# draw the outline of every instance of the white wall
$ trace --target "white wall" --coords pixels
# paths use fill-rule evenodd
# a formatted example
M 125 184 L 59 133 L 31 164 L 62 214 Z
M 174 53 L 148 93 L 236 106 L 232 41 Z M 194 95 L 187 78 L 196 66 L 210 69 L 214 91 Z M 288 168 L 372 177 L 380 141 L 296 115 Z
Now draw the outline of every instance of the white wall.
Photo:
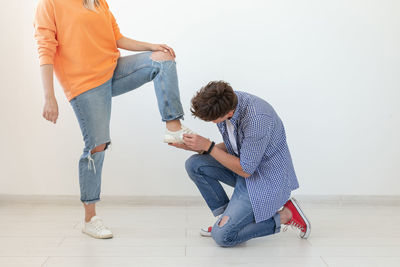
M 289 144 L 301 186 L 297 194 L 400 194 L 400 140 L 400 87 L 400 2 L 395 0 L 348 0 L 326 1 L 317 0 L 257 1 L 208 0 L 198 1 L 149 1 L 109 0 L 110 7 L 118 21 L 123 34 L 139 40 L 167 43 L 176 49 L 182 101 L 187 114 L 185 124 L 207 137 L 220 141 L 216 126 L 191 118 L 188 104 L 195 91 L 210 80 L 223 79 L 230 82 L 235 89 L 246 91 L 263 97 L 274 106 L 285 123 Z M 56 88 L 60 111 L 58 123 L 54 126 L 41 118 L 43 97 L 32 23 L 35 0 L 0 0 L 1 54 L 0 71 L 1 98 L 0 107 L 1 120 L 0 194 L 79 194 L 77 162 L 83 148 L 83 142 L 77 121 L 58 84 Z M 109 195 L 198 195 L 197 190 L 184 172 L 184 161 L 191 153 L 177 150 L 162 143 L 163 128 L 157 108 L 152 83 L 137 90 L 114 99 L 111 125 L 113 145 L 105 159 L 102 193 Z

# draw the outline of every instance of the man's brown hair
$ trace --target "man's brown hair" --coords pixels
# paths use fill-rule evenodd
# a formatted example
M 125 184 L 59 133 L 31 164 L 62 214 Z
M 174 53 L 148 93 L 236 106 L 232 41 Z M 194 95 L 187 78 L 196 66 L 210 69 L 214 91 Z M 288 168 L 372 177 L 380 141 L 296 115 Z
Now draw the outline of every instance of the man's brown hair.
M 211 81 L 205 86 L 201 88 L 191 100 L 191 111 L 194 116 L 199 118 L 205 121 L 212 121 L 224 116 L 230 111 L 235 109 L 238 101 L 237 97 L 229 83 L 222 81 Z

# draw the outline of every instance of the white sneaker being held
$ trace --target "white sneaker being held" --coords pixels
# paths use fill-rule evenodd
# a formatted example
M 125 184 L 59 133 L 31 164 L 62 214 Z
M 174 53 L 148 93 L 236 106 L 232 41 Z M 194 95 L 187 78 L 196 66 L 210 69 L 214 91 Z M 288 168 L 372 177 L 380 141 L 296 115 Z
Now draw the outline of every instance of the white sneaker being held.
M 187 126 L 182 125 L 181 128 L 181 130 L 175 131 L 174 132 L 167 129 L 166 128 L 165 134 L 164 143 L 183 143 L 183 134 L 196 134 L 195 132 L 186 127 Z
M 113 236 L 112 232 L 107 228 L 105 227 L 101 218 L 97 216 L 93 216 L 89 222 L 84 222 L 83 229 L 82 227 L 82 232 L 92 237 L 100 239 L 105 239 L 112 238 Z

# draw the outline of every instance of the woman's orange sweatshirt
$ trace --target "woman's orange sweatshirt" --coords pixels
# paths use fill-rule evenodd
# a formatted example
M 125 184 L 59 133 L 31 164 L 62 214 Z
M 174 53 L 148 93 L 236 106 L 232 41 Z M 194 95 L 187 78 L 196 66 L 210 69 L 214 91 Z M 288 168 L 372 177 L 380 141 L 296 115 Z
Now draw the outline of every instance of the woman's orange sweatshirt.
M 116 41 L 123 37 L 119 29 L 118 25 L 105 0 L 100 0 L 100 5 L 96 12 L 86 9 L 83 5 L 81 0 L 39 0 L 37 7 L 34 21 L 35 35 L 38 46 L 40 65 L 53 64 L 56 75 L 69 101 L 80 94 L 104 83 L 112 77 L 119 57 L 120 53 L 117 47 Z

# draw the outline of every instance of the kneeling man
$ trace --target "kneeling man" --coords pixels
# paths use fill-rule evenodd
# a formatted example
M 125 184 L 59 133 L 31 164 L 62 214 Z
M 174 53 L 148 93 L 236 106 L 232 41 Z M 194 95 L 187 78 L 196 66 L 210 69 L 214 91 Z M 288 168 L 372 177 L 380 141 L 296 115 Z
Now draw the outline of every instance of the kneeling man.
M 214 226 L 200 231 L 203 236 L 212 236 L 219 246 L 230 247 L 254 238 L 279 233 L 282 224 L 295 227 L 299 230 L 301 238 L 308 238 L 311 229 L 310 223 L 295 198 L 290 198 L 291 192 L 299 187 L 286 140 L 285 130 L 281 120 L 270 104 L 258 97 L 244 92 L 234 91 L 228 83 L 221 81 L 214 81 L 199 90 L 193 98 L 191 111 L 194 116 L 206 121 L 216 123 L 223 139 L 223 143 L 216 144 L 208 139 L 196 134 L 185 134 L 183 138 L 184 144 L 173 143 L 169 145 L 188 150 L 198 152 L 187 160 L 185 165 L 188 174 L 198 188 L 203 197 L 214 216 L 219 216 Z M 220 182 L 235 188 L 230 200 Z

